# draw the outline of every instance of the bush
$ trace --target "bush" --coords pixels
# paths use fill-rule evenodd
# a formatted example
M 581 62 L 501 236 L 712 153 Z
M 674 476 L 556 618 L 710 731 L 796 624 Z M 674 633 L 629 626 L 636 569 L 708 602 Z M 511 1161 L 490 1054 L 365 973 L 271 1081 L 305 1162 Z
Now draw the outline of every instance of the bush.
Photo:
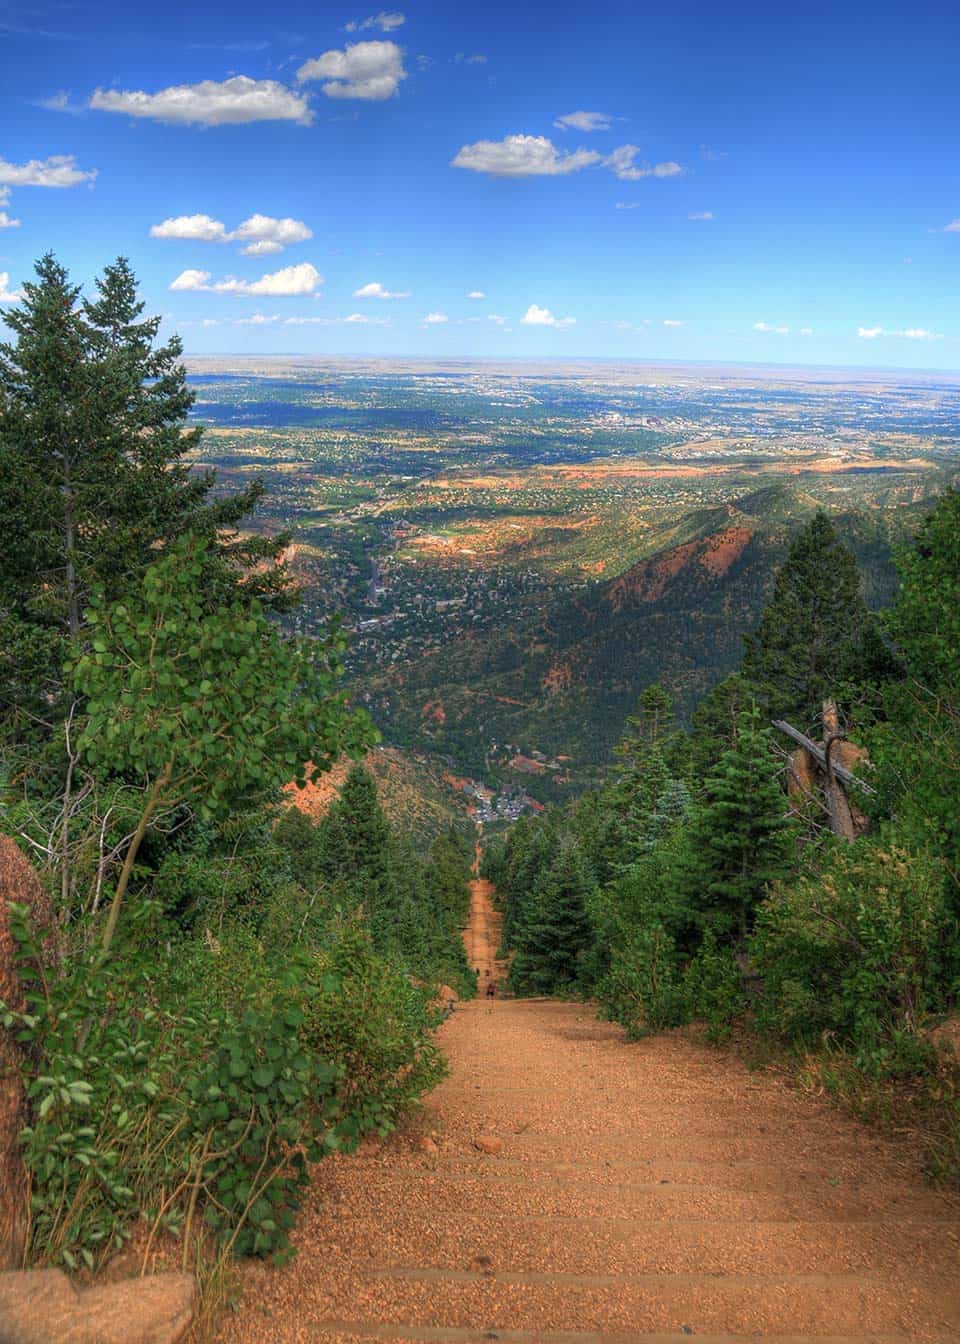
M 382 1135 L 392 1130 L 405 1107 L 442 1080 L 447 1066 L 430 1033 L 441 1017 L 431 1006 L 434 988 L 417 984 L 401 968 L 374 955 L 369 934 L 358 920 L 342 924 L 331 947 L 318 955 L 311 974 L 311 993 L 304 1003 L 303 1040 L 309 1050 L 337 1065 L 340 1074 L 343 1114 L 338 1132 L 349 1142 L 374 1129 Z
M 23 1137 L 24 1157 L 32 1178 L 32 1255 L 43 1261 L 93 1269 L 124 1243 L 138 1217 L 148 1220 L 151 1241 L 161 1228 L 186 1240 L 204 1224 L 227 1252 L 283 1257 L 308 1175 L 307 1164 L 336 1148 L 353 1146 L 367 1130 L 389 1131 L 405 1106 L 442 1076 L 445 1065 L 431 1038 L 430 990 L 415 987 L 402 971 L 374 955 L 363 930 L 345 925 L 328 949 L 289 948 L 269 959 L 252 931 L 235 926 L 213 936 L 166 943 L 157 904 L 143 901 L 133 910 L 112 962 L 79 954 L 64 960 L 58 976 L 48 982 L 38 970 L 22 909 L 15 922 L 27 997 L 25 1013 L 3 1012 L 32 1056 L 26 1080 L 31 1116 Z
M 870 1073 L 913 1071 L 927 1054 L 918 1032 L 943 991 L 945 966 L 957 947 L 956 926 L 945 905 L 943 865 L 927 854 L 864 841 L 832 849 L 822 872 L 776 889 L 759 912 L 751 956 L 766 985 L 757 1013 L 761 1028 L 803 1045 L 831 1036 L 853 1049 L 858 1066 Z

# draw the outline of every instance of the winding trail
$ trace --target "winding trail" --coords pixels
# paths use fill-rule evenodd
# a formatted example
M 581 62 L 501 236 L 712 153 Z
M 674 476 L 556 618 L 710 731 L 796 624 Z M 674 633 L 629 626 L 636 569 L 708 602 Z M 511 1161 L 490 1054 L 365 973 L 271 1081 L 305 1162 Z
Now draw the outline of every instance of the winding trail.
M 299 1256 L 290 1269 L 250 1268 L 239 1312 L 221 1336 L 223 1344 L 415 1341 L 419 1344 L 683 1344 L 891 1344 L 960 1342 L 960 1200 L 928 1189 L 879 1134 L 717 1052 L 673 1034 L 630 1045 L 583 1006 L 541 1000 L 480 1000 L 461 1006 L 441 1030 L 452 1073 L 433 1095 L 413 1129 L 350 1158 L 334 1157 L 321 1163 L 297 1234 Z M 500 974 L 494 959 L 499 932 L 488 885 L 477 880 L 466 942 L 475 966 Z M 474 1147 L 478 1135 L 497 1135 L 503 1148 L 491 1156 Z

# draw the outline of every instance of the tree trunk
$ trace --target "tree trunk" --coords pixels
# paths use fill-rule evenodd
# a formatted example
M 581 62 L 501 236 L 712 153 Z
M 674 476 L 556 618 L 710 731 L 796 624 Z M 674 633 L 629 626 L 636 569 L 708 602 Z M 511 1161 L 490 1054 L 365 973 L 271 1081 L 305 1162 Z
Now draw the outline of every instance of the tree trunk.
M 27 1121 L 26 1100 L 23 1078 L 23 1052 L 12 1031 L 0 1026 L 0 1270 L 22 1268 L 29 1225 L 28 1180 L 20 1149 L 20 1133 Z M 53 916 L 35 872 L 11 839 L 0 835 L 0 997 L 10 1010 L 23 1012 L 26 1006 L 16 966 L 16 947 L 10 927 L 8 902 L 30 905 L 33 925 L 39 930 L 52 930 Z

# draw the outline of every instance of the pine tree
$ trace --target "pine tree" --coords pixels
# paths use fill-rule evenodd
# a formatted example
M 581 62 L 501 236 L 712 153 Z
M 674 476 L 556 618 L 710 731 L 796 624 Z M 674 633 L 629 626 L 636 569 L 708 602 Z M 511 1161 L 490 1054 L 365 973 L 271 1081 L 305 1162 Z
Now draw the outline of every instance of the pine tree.
M 792 872 L 795 846 L 792 826 L 786 816 L 786 801 L 777 778 L 778 765 L 771 749 L 770 730 L 762 727 L 759 712 L 754 707 L 742 715 L 735 746 L 725 751 L 705 780 L 703 797 L 693 810 L 686 833 L 687 851 L 680 880 L 683 898 L 695 912 L 695 922 L 702 928 L 711 928 L 718 934 L 743 938 L 751 927 L 754 910 L 771 882 L 788 877 Z
M 527 919 L 518 934 L 518 951 L 511 970 L 511 981 L 519 992 L 550 993 L 575 990 L 580 978 L 581 960 L 590 943 L 591 928 L 587 912 L 587 901 L 593 886 L 581 854 L 573 844 L 567 843 L 562 847 L 553 864 L 542 876 L 534 892 Z
M 766 714 L 788 718 L 805 731 L 819 721 L 823 699 L 836 696 L 844 684 L 864 682 L 889 675 L 892 665 L 883 645 L 876 622 L 863 600 L 859 575 L 853 555 L 837 538 L 834 527 L 820 510 L 796 538 L 776 576 L 773 595 L 754 634 L 746 636 L 742 670 Z
M 65 714 L 64 663 L 68 646 L 84 630 L 84 608 L 94 586 L 116 601 L 138 580 L 162 546 L 191 531 L 211 543 L 205 590 L 212 606 L 246 596 L 277 597 L 287 581 L 281 567 L 269 566 L 255 577 L 244 571 L 251 563 L 277 554 L 284 541 L 243 543 L 221 539 L 255 503 L 263 488 L 257 483 L 229 499 L 212 500 L 213 473 L 192 471 L 184 460 L 197 446 L 201 430 L 186 428 L 186 417 L 194 398 L 187 385 L 178 338 L 156 346 L 160 318 L 143 318 L 132 270 L 123 258 L 105 270 L 95 297 L 84 302 L 62 266 L 49 254 L 37 264 L 37 281 L 26 285 L 24 302 L 3 314 L 17 340 L 0 345 L 0 714 L 22 734 L 27 724 L 41 733 Z

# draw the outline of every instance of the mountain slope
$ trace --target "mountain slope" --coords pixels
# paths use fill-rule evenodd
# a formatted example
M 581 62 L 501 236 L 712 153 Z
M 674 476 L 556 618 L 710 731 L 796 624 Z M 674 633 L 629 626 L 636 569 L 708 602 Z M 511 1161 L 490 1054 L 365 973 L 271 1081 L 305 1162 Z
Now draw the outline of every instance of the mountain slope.
M 793 535 L 820 504 L 812 494 L 791 484 L 777 484 L 715 507 L 691 510 L 670 525 L 670 542 L 613 578 L 561 597 L 540 616 L 508 626 L 492 641 L 466 634 L 435 655 L 395 668 L 369 685 L 386 735 L 398 741 L 428 743 L 478 770 L 488 742 L 507 743 L 573 757 L 575 774 L 606 761 L 642 688 L 657 679 L 672 687 L 684 713 L 740 660 L 743 633 L 755 625 Z M 868 603 L 875 608 L 888 602 L 896 584 L 890 549 L 924 510 L 919 506 L 890 510 L 852 511 L 832 515 L 839 534 L 858 558 Z

